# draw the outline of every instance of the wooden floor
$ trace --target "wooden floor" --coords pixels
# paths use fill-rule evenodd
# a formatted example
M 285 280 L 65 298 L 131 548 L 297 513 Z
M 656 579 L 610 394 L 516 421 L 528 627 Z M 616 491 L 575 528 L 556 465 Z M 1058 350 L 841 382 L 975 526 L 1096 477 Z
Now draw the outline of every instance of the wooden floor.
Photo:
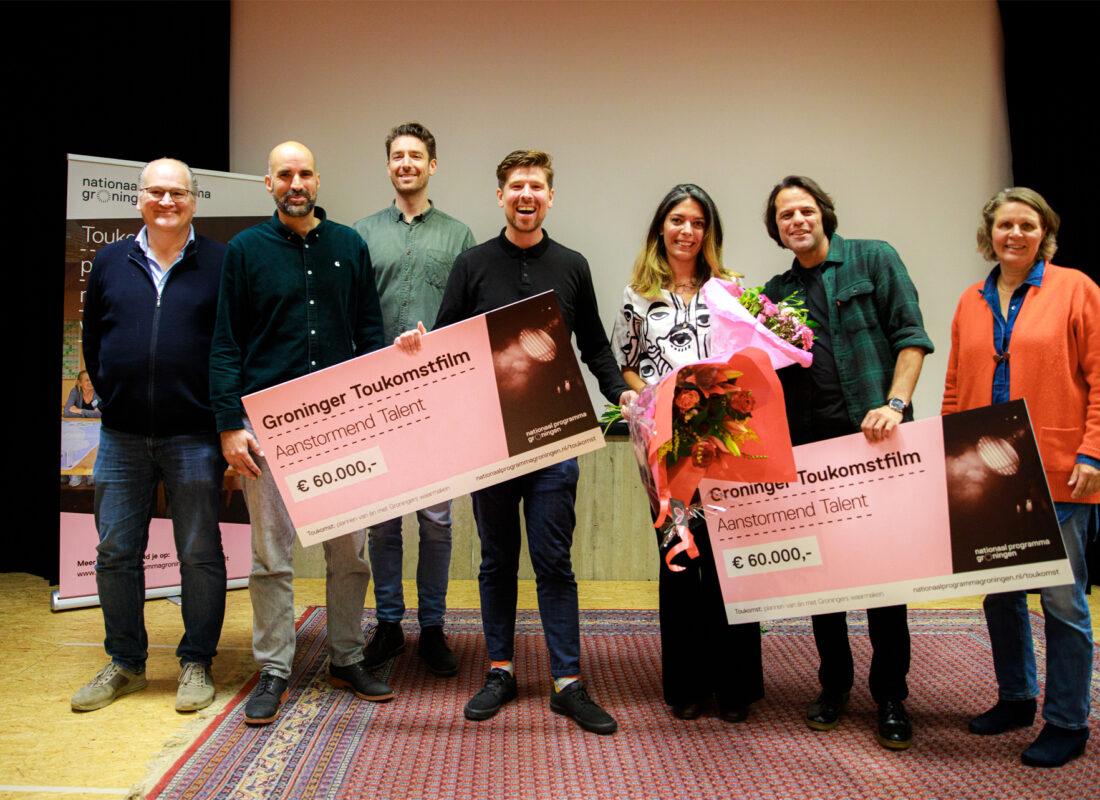
M 43 579 L 16 573 L 0 574 L 0 604 L 9 611 L 0 634 L 0 652 L 4 656 L 0 673 L 0 800 L 91 800 L 106 797 L 142 797 L 196 736 L 222 709 L 256 670 L 251 657 L 251 607 L 246 589 L 228 592 L 226 619 L 213 674 L 219 691 L 213 706 L 191 715 L 177 714 L 173 707 L 179 669 L 173 653 L 181 631 L 179 608 L 169 599 L 149 601 L 145 607 L 150 646 L 147 674 L 149 687 L 98 711 L 81 714 L 70 711 L 70 696 L 107 662 L 102 647 L 102 618 L 98 607 L 54 613 L 49 610 L 49 587 Z M 657 608 L 656 582 L 581 581 L 579 594 L 582 608 Z M 295 613 L 300 614 L 308 605 L 324 605 L 324 582 L 320 579 L 296 579 Z M 452 609 L 478 607 L 476 581 L 452 581 L 447 602 Z M 534 581 L 521 581 L 519 602 L 522 608 L 535 608 Z M 917 607 L 977 607 L 980 597 L 922 605 Z M 1095 637 L 1100 625 L 1100 596 L 1090 596 Z M 415 597 L 414 586 L 407 584 L 406 593 Z

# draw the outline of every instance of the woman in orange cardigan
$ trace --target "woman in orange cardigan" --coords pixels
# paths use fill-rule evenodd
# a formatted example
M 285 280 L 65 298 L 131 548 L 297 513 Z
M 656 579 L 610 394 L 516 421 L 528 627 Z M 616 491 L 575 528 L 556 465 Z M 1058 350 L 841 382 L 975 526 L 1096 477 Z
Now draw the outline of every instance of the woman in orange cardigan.
M 964 291 L 952 322 L 952 338 L 942 412 L 946 414 L 1025 397 L 1076 583 L 1040 590 L 1047 640 L 1046 688 L 1041 733 L 1020 757 L 1029 766 L 1056 767 L 1083 753 L 1089 735 L 1088 720 L 1093 645 L 1090 615 L 1085 596 L 1086 582 L 1085 551 L 1100 493 L 1100 288 L 1085 274 L 1048 263 L 1055 250 L 1059 217 L 1039 194 L 1027 187 L 1003 189 L 986 204 L 978 234 L 979 252 L 996 264 L 985 281 Z M 969 722 L 971 733 L 990 735 L 1033 724 L 1039 691 L 1025 591 L 990 594 L 983 600 L 999 693 L 997 705 Z

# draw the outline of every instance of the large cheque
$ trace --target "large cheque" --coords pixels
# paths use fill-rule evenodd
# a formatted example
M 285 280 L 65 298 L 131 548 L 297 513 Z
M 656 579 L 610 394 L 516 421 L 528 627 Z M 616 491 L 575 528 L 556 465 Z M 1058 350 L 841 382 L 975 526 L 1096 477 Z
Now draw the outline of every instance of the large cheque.
M 798 479 L 791 483 L 735 483 L 704 480 L 699 486 L 730 623 L 780 618 L 1072 583 L 1072 576 L 1024 402 L 1020 401 L 900 425 L 886 442 L 871 445 L 861 433 L 793 448 Z
M 309 545 L 467 493 L 603 447 L 604 440 L 552 291 L 424 335 L 422 350 L 413 357 L 390 347 L 242 398 L 244 405 L 301 542 Z

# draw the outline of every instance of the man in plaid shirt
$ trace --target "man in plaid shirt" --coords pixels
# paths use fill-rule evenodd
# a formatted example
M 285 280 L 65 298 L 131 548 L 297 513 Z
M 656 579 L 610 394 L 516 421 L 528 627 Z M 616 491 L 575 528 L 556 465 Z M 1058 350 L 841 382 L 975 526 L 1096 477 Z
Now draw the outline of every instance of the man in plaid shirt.
M 763 217 L 772 240 L 796 256 L 790 269 L 768 280 L 763 293 L 776 302 L 797 292 L 816 324 L 812 366 L 781 369 L 792 443 L 798 445 L 862 431 L 872 443 L 889 438 L 899 423 L 914 418 L 910 402 L 925 355 L 934 347 L 924 328 L 915 288 L 897 252 L 886 242 L 874 240 L 846 240 L 835 234 L 837 219 L 832 199 L 811 178 L 790 175 L 773 188 Z M 903 704 L 908 694 L 906 678 L 911 658 L 906 605 L 868 609 L 868 627 L 873 650 L 869 681 L 872 696 L 878 706 L 878 741 L 888 749 L 901 750 L 910 746 L 913 732 Z M 815 640 L 821 661 L 818 675 L 823 689 L 807 710 L 807 724 L 814 730 L 829 731 L 838 725 L 855 678 L 844 611 L 813 616 Z

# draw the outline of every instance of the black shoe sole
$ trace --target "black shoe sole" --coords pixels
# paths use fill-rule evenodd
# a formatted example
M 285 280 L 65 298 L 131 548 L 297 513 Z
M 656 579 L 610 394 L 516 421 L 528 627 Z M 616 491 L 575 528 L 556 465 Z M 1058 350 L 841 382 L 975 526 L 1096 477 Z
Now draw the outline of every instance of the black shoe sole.
M 285 703 L 289 695 L 289 688 L 280 695 L 279 705 L 274 714 L 266 718 L 255 718 L 245 717 L 245 724 L 253 726 L 258 726 L 270 724 L 279 716 L 282 707 Z
M 465 705 L 463 712 L 466 719 L 473 721 L 481 721 L 489 719 L 496 715 L 507 703 L 517 698 L 519 692 L 503 699 L 497 706 L 487 709 L 472 709 L 469 704 Z
M 968 730 L 971 734 L 987 736 L 999 735 L 1008 731 L 1021 728 L 1027 728 L 1033 726 L 1034 722 L 1034 716 L 1032 719 L 1026 722 L 1015 722 L 1000 727 L 983 729 L 974 727 L 973 722 L 968 724 Z
M 473 721 L 483 721 L 494 717 L 509 700 L 505 700 L 502 704 L 490 709 L 482 709 L 478 710 L 472 709 L 467 705 L 463 712 L 466 719 Z
M 433 674 L 439 677 L 450 677 L 456 675 L 460 669 L 457 664 L 452 668 L 445 668 L 441 669 L 434 666 L 424 656 L 420 656 Z
M 1085 745 L 1082 745 L 1079 749 L 1075 751 L 1064 760 L 1053 763 L 1038 762 L 1028 758 L 1025 754 L 1021 754 L 1021 762 L 1025 765 L 1036 768 L 1058 768 L 1079 757 L 1085 753 Z
M 586 724 L 581 721 L 564 709 L 559 708 L 552 704 L 549 709 L 555 713 L 570 719 L 584 730 L 600 735 L 610 735 L 615 733 L 618 727 L 617 722 L 612 721 L 610 725 L 598 726 Z
M 429 664 L 429 670 L 434 675 L 438 677 L 454 677 L 459 671 L 457 665 L 454 669 L 442 670 L 434 668 Z
M 839 726 L 843 715 L 848 709 L 851 701 L 847 698 L 839 710 L 835 719 L 829 722 L 820 721 L 807 716 L 806 721 L 808 727 L 816 731 L 826 732 L 833 730 Z
M 377 702 L 384 702 L 393 699 L 394 695 L 392 690 L 385 694 L 373 695 L 364 694 L 359 691 L 348 681 L 330 675 L 327 680 L 331 685 L 337 688 L 346 689 L 351 691 L 360 699 Z
M 908 749 L 912 743 L 912 739 L 901 741 L 889 739 L 879 734 L 876 737 L 879 744 L 888 749 L 898 751 Z
M 723 721 L 729 723 L 739 723 L 747 721 L 751 711 L 749 707 L 744 707 L 725 710 L 720 710 L 718 716 Z

